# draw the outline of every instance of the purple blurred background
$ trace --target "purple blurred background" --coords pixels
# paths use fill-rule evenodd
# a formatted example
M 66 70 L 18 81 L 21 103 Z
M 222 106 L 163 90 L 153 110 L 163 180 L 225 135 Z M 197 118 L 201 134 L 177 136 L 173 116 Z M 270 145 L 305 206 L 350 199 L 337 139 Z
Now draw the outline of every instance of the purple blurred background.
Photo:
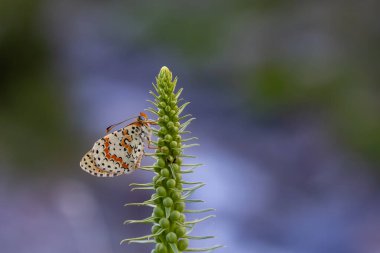
M 167 65 L 179 79 L 179 86 L 184 88 L 183 97 L 192 104 L 185 110 L 198 118 L 189 128 L 200 140 L 201 147 L 189 149 L 188 154 L 197 154 L 196 162 L 206 164 L 185 179 L 207 182 L 207 186 L 199 190 L 194 197 L 206 200 L 206 204 L 197 204 L 197 208 L 215 207 L 217 218 L 201 223 L 194 231 L 197 235 L 217 235 L 216 239 L 206 242 L 193 242 L 192 247 L 220 244 L 228 246 L 217 252 L 252 253 L 367 253 L 380 252 L 380 119 L 379 80 L 380 38 L 379 1 L 267 1 L 83 1 L 2 0 L 0 4 L 0 128 L 2 135 L 0 142 L 0 253 L 88 253 L 150 252 L 151 245 L 118 245 L 122 239 L 147 234 L 151 228 L 143 225 L 121 225 L 125 219 L 141 218 L 150 215 L 150 208 L 122 207 L 126 203 L 149 199 L 149 192 L 130 192 L 129 183 L 150 181 L 151 175 L 144 171 L 108 180 L 96 178 L 84 173 L 78 165 L 81 157 L 104 132 L 107 126 L 136 114 L 149 106 L 151 84 L 161 67 Z M 145 158 L 144 164 L 152 164 L 151 158 Z

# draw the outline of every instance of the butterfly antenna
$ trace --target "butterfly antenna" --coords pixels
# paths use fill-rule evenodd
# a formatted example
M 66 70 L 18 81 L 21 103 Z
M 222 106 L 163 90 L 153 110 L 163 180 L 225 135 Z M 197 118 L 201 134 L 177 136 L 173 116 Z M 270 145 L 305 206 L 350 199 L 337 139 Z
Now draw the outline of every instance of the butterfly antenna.
M 114 127 L 123 123 L 132 119 L 136 118 L 136 116 L 132 117 L 118 123 L 112 125 L 106 128 L 106 133 L 109 133 Z

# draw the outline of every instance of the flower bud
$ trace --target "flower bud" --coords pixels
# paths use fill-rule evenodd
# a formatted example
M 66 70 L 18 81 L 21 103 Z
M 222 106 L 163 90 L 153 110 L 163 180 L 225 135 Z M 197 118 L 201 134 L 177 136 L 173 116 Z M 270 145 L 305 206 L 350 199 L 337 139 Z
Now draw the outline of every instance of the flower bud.
M 159 96 L 162 96 L 162 100 L 168 100 L 168 96 L 166 94 L 162 93 L 163 94 Z
M 170 142 L 171 142 L 173 138 L 172 135 L 168 134 L 165 136 L 165 141 Z
M 165 154 L 168 154 L 169 152 L 169 148 L 166 146 L 164 146 L 160 148 L 160 151 Z
M 179 241 L 178 242 L 177 247 L 179 251 L 185 251 L 187 248 L 189 244 L 189 240 L 185 238 L 184 238 Z
M 178 238 L 180 238 L 184 236 L 185 234 L 186 236 L 186 232 L 187 232 L 185 227 L 178 227 L 175 231 L 176 234 Z
M 158 231 L 161 227 L 159 225 L 155 224 L 156 225 L 153 225 L 151 230 L 152 234 L 154 234 L 158 232 Z
M 159 195 L 157 196 L 164 197 L 166 196 L 166 189 L 163 187 L 161 186 L 156 189 L 156 193 Z
M 173 205 L 173 201 L 170 197 L 166 197 L 163 201 L 163 205 L 168 208 L 172 206 Z
M 176 181 L 173 179 L 169 179 L 168 181 L 167 179 L 166 186 L 169 188 L 174 188 L 176 185 Z
M 172 211 L 170 215 L 170 220 L 174 222 L 175 221 L 179 220 L 181 213 L 175 210 L 176 211 Z
M 160 167 L 165 167 L 165 160 L 161 158 L 157 161 L 157 165 Z
M 185 209 L 185 203 L 183 202 L 179 202 L 175 204 L 175 209 L 179 211 L 179 212 L 183 212 Z
M 163 209 L 158 206 L 156 206 L 153 210 L 154 215 L 157 217 L 164 217 L 164 214 L 165 216 Z
M 170 121 L 170 123 L 169 121 L 166 125 L 168 129 L 170 129 L 174 127 L 174 123 Z
M 153 178 L 154 183 L 158 183 L 157 182 L 160 177 L 160 175 L 155 175 Z
M 159 225 L 162 227 L 160 228 L 164 228 L 165 229 L 170 227 L 170 223 L 168 219 L 164 218 L 161 218 L 159 222 Z
M 175 98 L 174 96 L 170 102 L 170 104 L 172 107 L 176 106 L 177 100 Z
M 168 251 L 167 246 L 166 248 L 165 244 L 161 243 L 158 243 L 156 246 L 155 251 L 156 249 L 156 253 L 167 253 Z
M 165 177 L 166 179 L 170 174 L 170 173 L 168 169 L 162 169 L 160 172 L 161 176 Z
M 181 223 L 185 222 L 186 218 L 184 214 L 182 212 L 181 215 L 179 219 L 179 220 Z
M 167 159 L 171 164 L 174 160 L 173 156 L 170 156 L 170 154 L 167 158 Z
M 182 179 L 182 174 L 181 173 L 177 173 L 175 174 L 177 179 L 180 180 Z
M 169 117 L 166 115 L 165 115 L 161 118 L 163 122 L 169 122 Z
M 181 164 L 182 166 L 182 159 L 180 158 L 176 158 L 176 162 L 174 162 L 180 166 Z
M 169 232 L 166 236 L 167 241 L 170 243 L 176 243 L 177 241 L 177 237 L 175 233 L 173 232 Z
M 161 136 L 165 136 L 167 134 L 167 130 L 166 127 L 161 127 L 161 129 L 159 131 L 159 135 Z
M 176 148 L 177 146 L 177 142 L 176 141 L 172 141 L 170 144 L 171 149 L 172 148 Z
M 158 140 L 158 146 L 162 146 L 165 145 L 165 140 L 161 138 Z
M 171 195 L 171 199 L 172 197 L 173 201 L 176 201 L 180 199 L 181 197 L 181 193 L 176 191 L 172 191 Z
M 172 150 L 173 154 L 173 155 L 177 156 L 181 154 L 181 149 L 177 148 L 175 148 Z
M 180 170 L 180 166 L 178 164 L 174 163 L 173 165 L 172 163 L 172 167 L 174 171 L 174 172 L 178 173 Z
M 158 110 L 158 115 L 161 117 L 165 115 L 165 111 L 161 109 Z

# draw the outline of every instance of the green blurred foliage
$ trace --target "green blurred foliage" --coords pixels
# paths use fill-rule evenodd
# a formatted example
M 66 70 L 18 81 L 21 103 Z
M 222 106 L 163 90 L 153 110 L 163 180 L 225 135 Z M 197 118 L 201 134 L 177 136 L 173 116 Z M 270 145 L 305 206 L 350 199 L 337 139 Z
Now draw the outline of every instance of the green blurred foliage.
M 380 103 L 377 96 L 377 92 L 374 87 L 363 82 L 364 78 L 353 69 L 340 69 L 336 67 L 332 72 L 327 74 L 329 78 L 309 78 L 315 76 L 310 72 L 316 69 L 309 69 L 304 66 L 290 66 L 286 64 L 271 63 L 261 66 L 251 73 L 244 82 L 250 95 L 251 108 L 265 119 L 276 118 L 285 114 L 322 112 L 322 120 L 326 120 L 326 126 L 338 136 L 337 140 L 363 154 L 369 159 L 380 163 Z M 316 113 L 315 117 L 320 117 L 320 113 Z
M 68 152 L 67 133 L 67 127 L 62 99 L 59 94 L 56 77 L 52 65 L 52 56 L 46 36 L 42 31 L 39 22 L 40 1 L 2 1 L 0 5 L 0 19 L 3 26 L 0 35 L 0 82 L 1 86 L 0 99 L 0 113 L 1 123 L 0 128 L 3 135 L 0 142 L 0 146 L 3 151 L 2 156 L 8 163 L 13 164 L 32 174 L 38 171 L 44 171 L 51 168 L 51 163 L 64 162 L 63 155 Z
M 153 2 L 148 5 L 142 2 L 135 3 L 132 9 L 129 3 L 125 5 L 125 8 L 120 9 L 122 13 L 121 15 L 125 15 L 134 22 L 139 24 L 144 31 L 143 33 L 139 33 L 135 38 L 138 43 L 142 45 L 149 46 L 153 44 L 168 49 L 180 50 L 180 54 L 186 55 L 188 61 L 193 61 L 205 60 L 211 55 L 215 55 L 221 48 L 215 42 L 216 39 L 223 40 L 223 31 L 226 27 L 226 20 L 222 17 L 220 12 L 210 12 L 209 8 L 203 8 L 211 3 L 182 1 L 175 2 L 171 1 L 164 1 L 162 2 Z M 217 5 L 214 6 L 219 10 L 224 10 L 222 4 L 222 9 Z
M 327 120 L 326 125 L 343 145 L 360 152 L 365 157 L 376 162 L 380 161 L 380 115 L 377 84 L 380 78 L 377 68 L 380 42 L 375 9 L 379 4 L 370 1 L 358 2 L 348 2 L 343 5 L 336 1 L 329 3 L 311 4 L 316 10 L 309 9 L 307 2 L 293 1 L 255 1 L 238 0 L 234 1 L 163 1 L 147 5 L 141 1 L 132 7 L 128 4 L 122 10 L 132 22 L 141 25 L 144 32 L 136 36 L 137 42 L 149 44 L 156 43 L 182 55 L 188 65 L 200 72 L 203 67 L 215 72 L 207 75 L 220 77 L 214 81 L 221 88 L 232 84 L 241 87 L 241 98 L 247 98 L 252 113 L 262 115 L 262 120 L 280 116 L 292 115 L 300 111 L 311 114 L 315 111 L 320 111 L 316 117 L 323 115 L 322 121 Z M 300 33 L 309 30 L 326 36 L 342 47 L 334 49 L 343 55 L 337 60 L 327 54 L 325 62 L 314 60 L 312 55 L 294 59 L 291 54 L 282 54 L 280 48 L 284 46 L 283 41 L 288 34 L 293 35 L 298 29 Z M 249 48 L 240 46 L 240 42 L 253 34 L 252 28 L 257 29 L 257 22 L 261 22 L 268 31 L 261 31 L 256 34 L 268 37 L 255 37 L 253 47 L 262 47 L 263 55 L 267 55 L 267 59 L 259 58 L 248 61 L 243 57 Z M 294 47 L 303 48 L 302 42 Z M 271 51 L 280 53 L 275 56 Z M 319 18 L 314 14 L 320 12 Z M 270 41 L 277 38 L 281 41 Z

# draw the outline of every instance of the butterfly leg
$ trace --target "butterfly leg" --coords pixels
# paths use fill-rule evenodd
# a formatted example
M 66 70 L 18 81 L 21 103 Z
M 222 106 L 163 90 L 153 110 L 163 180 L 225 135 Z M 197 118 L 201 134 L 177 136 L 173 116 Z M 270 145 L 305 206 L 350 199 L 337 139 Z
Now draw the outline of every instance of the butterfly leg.
M 146 123 L 148 123 L 152 125 L 158 125 L 158 122 L 156 121 L 146 121 Z
M 143 157 L 143 153 L 141 153 L 137 158 L 136 160 L 134 169 L 136 169 L 140 168 L 142 159 Z
M 159 149 L 159 147 L 157 147 L 151 146 L 152 142 L 150 140 L 148 143 L 148 148 L 151 149 Z
M 149 134 L 147 137 L 148 144 L 148 148 L 151 149 L 160 149 L 157 147 L 152 146 L 152 142 L 151 137 Z

